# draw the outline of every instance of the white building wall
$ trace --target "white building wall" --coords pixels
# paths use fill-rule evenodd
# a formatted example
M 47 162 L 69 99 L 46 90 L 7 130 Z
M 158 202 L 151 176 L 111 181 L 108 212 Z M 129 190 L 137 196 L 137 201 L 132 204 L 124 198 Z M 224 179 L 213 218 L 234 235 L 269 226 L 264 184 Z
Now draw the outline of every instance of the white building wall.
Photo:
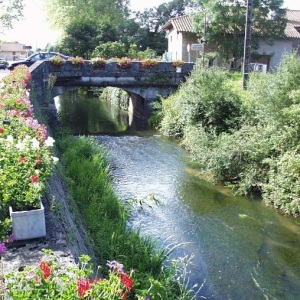
M 168 51 L 170 56 L 171 54 L 170 60 L 174 61 L 175 60 L 182 60 L 182 33 L 177 33 L 177 31 L 175 30 L 173 30 L 169 32 L 168 37 Z
M 286 54 L 291 54 L 293 50 L 293 41 L 291 40 L 275 40 L 272 44 L 272 45 L 267 44 L 266 42 L 262 41 L 259 42 L 259 46 L 258 53 L 261 54 L 270 55 L 270 62 L 269 71 L 271 72 L 275 70 L 276 70 L 280 63 L 283 55 Z

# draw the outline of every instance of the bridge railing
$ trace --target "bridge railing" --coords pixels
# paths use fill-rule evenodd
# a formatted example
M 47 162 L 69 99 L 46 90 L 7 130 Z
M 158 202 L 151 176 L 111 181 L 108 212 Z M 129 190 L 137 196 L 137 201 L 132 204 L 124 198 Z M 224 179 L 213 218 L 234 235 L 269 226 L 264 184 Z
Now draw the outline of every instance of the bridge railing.
M 68 61 L 63 65 L 59 67 L 51 65 L 50 62 L 46 62 L 49 66 L 49 72 L 60 77 L 72 77 L 76 76 L 99 77 L 133 77 L 137 79 L 148 78 L 152 76 L 156 76 L 162 78 L 172 78 L 176 77 L 181 80 L 185 77 L 190 74 L 194 67 L 194 63 L 184 63 L 184 65 L 179 68 L 173 66 L 171 62 L 160 62 L 155 66 L 149 68 L 142 66 L 141 62 L 137 61 L 133 62 L 130 68 L 123 68 L 118 66 L 117 62 L 107 61 L 104 67 L 100 68 L 94 67 L 89 64 L 89 61 L 85 61 L 83 65 L 75 65 Z

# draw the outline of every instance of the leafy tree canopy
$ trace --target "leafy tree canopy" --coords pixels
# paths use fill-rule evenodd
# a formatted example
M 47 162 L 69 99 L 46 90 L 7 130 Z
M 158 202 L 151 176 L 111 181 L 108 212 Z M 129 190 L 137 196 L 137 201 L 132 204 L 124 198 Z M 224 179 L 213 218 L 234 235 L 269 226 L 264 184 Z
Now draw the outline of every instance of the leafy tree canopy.
M 202 11 L 194 14 L 195 28 L 201 38 L 204 34 L 204 26 L 206 17 L 205 35 L 210 44 L 215 45 L 222 56 L 227 59 L 232 55 L 234 57 L 242 57 L 243 53 L 244 38 L 246 14 L 247 0 L 196 0 L 202 8 Z M 252 23 L 252 49 L 258 49 L 258 37 L 264 38 L 267 42 L 271 42 L 275 38 L 282 37 L 286 26 L 285 10 L 281 8 L 283 4 L 283 0 L 253 0 Z
M 12 21 L 15 20 L 19 20 L 22 16 L 23 4 L 23 0 L 0 0 L 0 31 L 1 33 L 1 28 L 12 28 Z
M 58 46 L 58 50 L 64 53 L 74 56 L 78 55 L 88 59 L 91 55 L 93 51 L 99 43 L 104 42 L 115 39 L 116 34 L 114 29 L 111 25 L 107 24 L 102 24 L 98 25 L 95 21 L 90 20 L 75 20 L 70 23 L 66 28 L 64 36 L 60 42 Z
M 128 6 L 129 0 L 46 0 L 47 15 L 49 19 L 55 27 L 64 31 L 68 25 L 76 20 L 81 19 L 91 20 L 97 22 L 99 21 L 109 23 L 116 25 L 120 24 L 128 13 Z

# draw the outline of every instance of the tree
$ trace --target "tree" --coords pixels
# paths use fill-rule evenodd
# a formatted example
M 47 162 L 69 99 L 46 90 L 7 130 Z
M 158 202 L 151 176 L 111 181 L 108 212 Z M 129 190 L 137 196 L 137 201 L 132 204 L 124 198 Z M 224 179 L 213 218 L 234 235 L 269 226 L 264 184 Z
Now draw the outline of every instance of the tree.
M 136 33 L 135 44 L 139 45 L 142 51 L 148 48 L 154 49 L 160 56 L 166 51 L 167 47 L 167 40 L 165 37 L 165 33 L 160 31 L 161 27 L 171 18 L 172 18 L 184 15 L 190 10 L 196 7 L 193 0 L 174 0 L 167 3 L 163 3 L 156 8 L 145 9 L 144 12 L 139 12 L 135 13 L 136 21 L 140 28 Z
M 23 4 L 23 0 L 0 0 L 0 28 L 12 28 L 12 21 L 15 20 L 19 20 L 22 16 Z
M 204 29 L 204 19 L 207 19 L 205 31 L 206 38 L 209 43 L 215 46 L 222 57 L 226 59 L 232 56 L 238 58 L 243 57 L 243 52 L 245 25 L 245 21 L 247 0 L 197 0 L 202 6 L 201 12 L 194 14 L 193 18 L 196 30 L 199 34 L 199 38 L 203 37 Z M 252 50 L 258 50 L 258 38 L 264 38 L 266 42 L 271 43 L 276 36 L 276 38 L 283 37 L 286 25 L 285 10 L 281 8 L 283 4 L 283 0 L 253 0 L 252 41 Z
M 54 26 L 64 31 L 69 24 L 79 19 L 93 21 L 97 23 L 109 23 L 118 26 L 124 20 L 124 16 L 128 15 L 128 0 L 46 0 L 47 14 L 49 19 Z
M 68 54 L 74 56 L 78 55 L 88 59 L 95 48 L 99 43 L 99 32 L 97 26 L 93 21 L 80 20 L 78 21 L 73 21 L 66 27 L 65 35 L 61 41 L 58 46 L 58 50 Z

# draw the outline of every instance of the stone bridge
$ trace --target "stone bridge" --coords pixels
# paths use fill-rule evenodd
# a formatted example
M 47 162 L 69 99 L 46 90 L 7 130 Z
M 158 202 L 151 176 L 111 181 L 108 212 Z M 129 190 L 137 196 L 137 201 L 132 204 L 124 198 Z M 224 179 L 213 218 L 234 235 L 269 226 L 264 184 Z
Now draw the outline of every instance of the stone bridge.
M 48 60 L 41 62 L 37 62 L 29 68 L 31 73 L 33 83 L 37 92 L 37 97 L 40 104 L 45 98 L 47 93 L 51 90 L 51 95 L 52 99 L 56 96 L 78 87 L 116 87 L 121 88 L 128 92 L 129 96 L 129 110 L 135 115 L 141 118 L 147 118 L 151 113 L 151 102 L 157 100 L 159 96 L 166 97 L 176 90 L 181 82 L 185 81 L 186 76 L 188 76 L 194 67 L 194 63 L 186 63 L 180 68 L 176 68 L 169 62 L 159 62 L 154 68 L 146 68 L 142 66 L 141 62 L 135 61 L 130 68 L 124 69 L 119 67 L 116 62 L 107 62 L 104 68 L 98 69 L 94 68 L 86 61 L 83 66 L 73 65 L 69 62 L 60 67 L 52 66 Z

